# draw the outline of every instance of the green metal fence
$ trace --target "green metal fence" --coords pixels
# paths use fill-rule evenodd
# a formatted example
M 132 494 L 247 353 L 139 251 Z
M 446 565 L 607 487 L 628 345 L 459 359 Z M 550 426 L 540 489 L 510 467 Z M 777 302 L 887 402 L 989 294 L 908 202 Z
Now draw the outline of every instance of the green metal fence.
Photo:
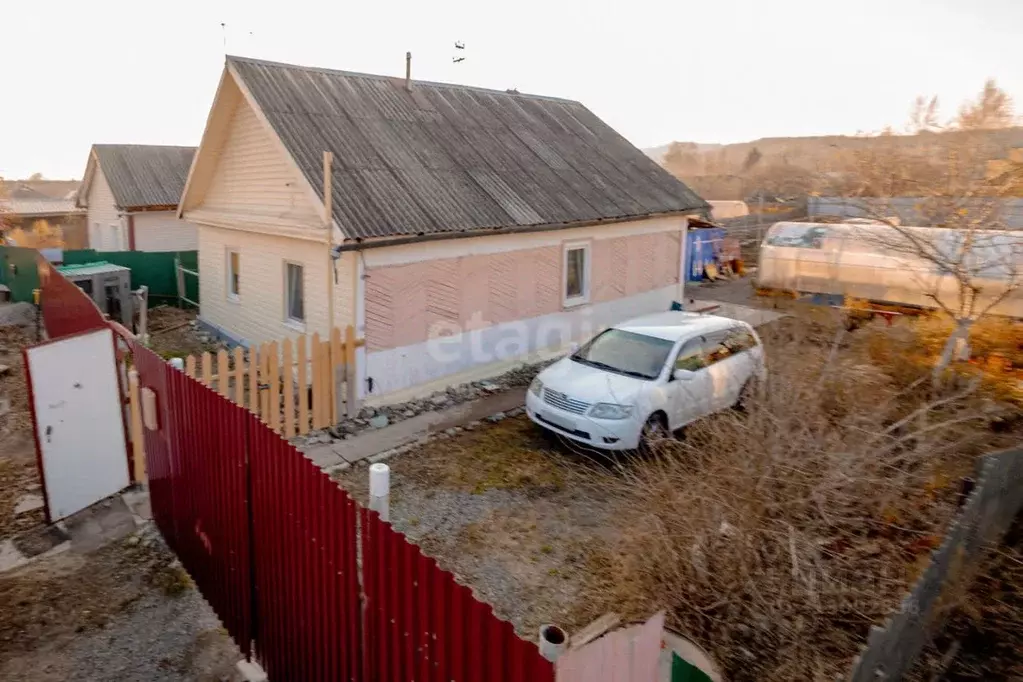
M 90 249 L 63 251 L 63 265 L 76 265 L 104 261 L 129 268 L 131 272 L 131 288 L 136 289 L 144 285 L 149 288 L 150 305 L 165 303 L 177 304 L 179 295 L 175 260 L 180 259 L 182 267 L 194 271 L 198 271 L 198 251 L 190 251 L 158 253 L 125 251 L 115 252 L 103 252 Z M 0 246 L 0 283 L 10 287 L 12 300 L 32 302 L 32 290 L 39 287 L 36 259 L 37 251 L 29 248 Z M 198 278 L 193 276 L 184 277 L 185 297 L 193 301 L 199 301 Z
M 35 249 L 22 247 L 0 246 L 0 284 L 7 286 L 10 290 L 11 301 L 28 302 L 33 302 L 33 291 L 39 287 L 39 280 L 37 264 L 36 260 L 38 253 Z

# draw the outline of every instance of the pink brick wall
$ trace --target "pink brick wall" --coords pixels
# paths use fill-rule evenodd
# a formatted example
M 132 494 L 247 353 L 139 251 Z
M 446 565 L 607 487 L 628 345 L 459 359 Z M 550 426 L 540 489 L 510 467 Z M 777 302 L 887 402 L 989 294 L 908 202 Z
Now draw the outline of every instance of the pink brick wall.
M 365 288 L 367 349 L 378 350 L 405 346 L 426 341 L 443 330 L 466 330 L 554 313 L 562 309 L 562 246 L 548 246 L 503 253 L 467 256 L 368 269 Z M 666 232 L 591 241 L 591 302 L 604 302 L 668 286 L 678 281 L 679 233 Z

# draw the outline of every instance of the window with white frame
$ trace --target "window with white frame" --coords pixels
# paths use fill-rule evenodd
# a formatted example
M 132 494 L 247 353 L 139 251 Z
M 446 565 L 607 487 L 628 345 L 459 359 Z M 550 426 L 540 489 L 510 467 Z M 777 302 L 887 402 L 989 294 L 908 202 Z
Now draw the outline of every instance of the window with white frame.
M 240 255 L 238 250 L 234 249 L 228 249 L 226 256 L 227 284 L 227 297 L 231 300 L 238 300 L 240 295 Z
M 302 265 L 288 262 L 285 265 L 285 291 L 286 295 L 285 306 L 286 321 L 303 325 L 305 321 L 304 304 L 304 269 Z
M 566 307 L 589 302 L 590 292 L 590 245 L 586 243 L 569 243 L 564 245 L 563 280 L 563 300 Z

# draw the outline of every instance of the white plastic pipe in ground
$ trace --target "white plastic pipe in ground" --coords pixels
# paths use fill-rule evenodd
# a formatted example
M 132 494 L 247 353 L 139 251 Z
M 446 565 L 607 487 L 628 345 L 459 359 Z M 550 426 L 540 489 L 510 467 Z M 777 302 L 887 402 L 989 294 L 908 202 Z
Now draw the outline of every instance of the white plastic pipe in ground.
M 389 521 L 389 484 L 390 474 L 388 465 L 380 462 L 372 464 L 369 468 L 369 505 L 370 509 L 377 512 L 383 521 Z
M 567 650 L 568 640 L 567 633 L 561 628 L 552 624 L 545 624 L 540 626 L 539 631 L 539 649 L 542 656 L 550 662 L 554 662 Z

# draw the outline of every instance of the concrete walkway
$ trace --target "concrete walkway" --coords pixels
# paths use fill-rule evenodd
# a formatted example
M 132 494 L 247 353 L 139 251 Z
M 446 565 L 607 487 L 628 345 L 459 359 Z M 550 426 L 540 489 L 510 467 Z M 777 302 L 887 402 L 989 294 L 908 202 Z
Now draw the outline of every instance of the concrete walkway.
M 305 449 L 305 455 L 321 468 L 329 469 L 346 463 L 351 464 L 377 454 L 426 439 L 429 435 L 477 421 L 499 412 L 506 412 L 525 404 L 525 387 L 515 388 L 435 412 L 427 412 L 382 428 L 364 431 L 346 440 L 313 446 Z

